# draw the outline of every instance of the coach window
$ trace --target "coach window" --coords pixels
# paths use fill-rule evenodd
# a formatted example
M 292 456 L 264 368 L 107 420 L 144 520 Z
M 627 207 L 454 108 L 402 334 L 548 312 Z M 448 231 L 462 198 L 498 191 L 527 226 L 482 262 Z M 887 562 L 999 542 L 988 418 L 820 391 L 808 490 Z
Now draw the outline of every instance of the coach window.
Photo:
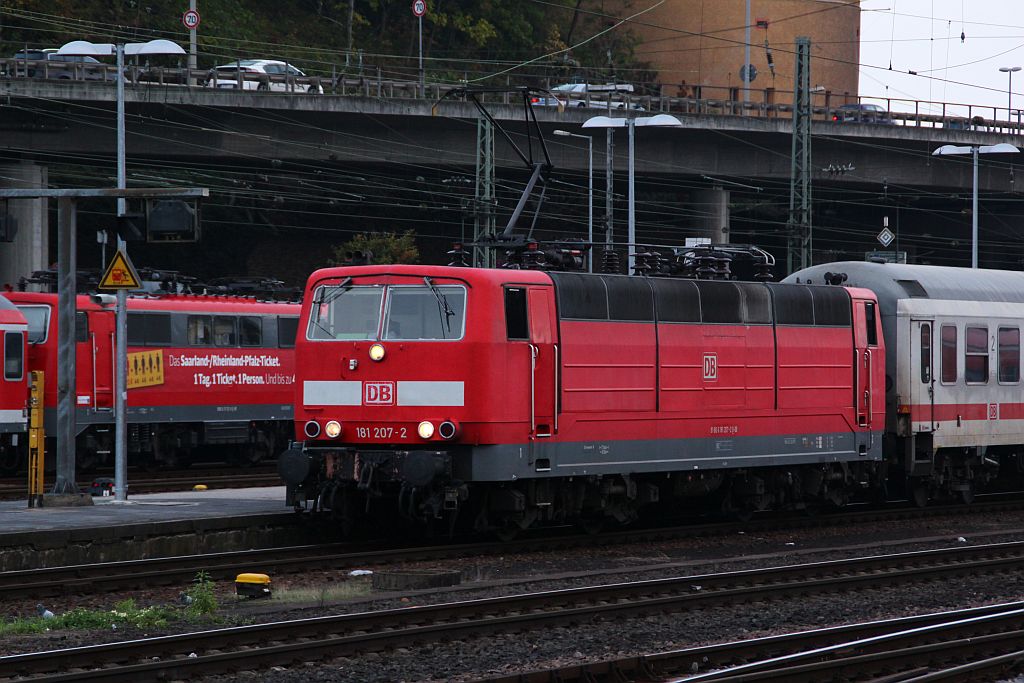
M 262 346 L 262 340 L 263 336 L 262 329 L 262 318 L 254 316 L 243 316 L 239 318 L 240 340 L 241 346 L 248 347 L 257 347 Z
M 214 326 L 213 328 L 215 345 L 224 347 L 237 346 L 238 342 L 237 319 L 232 316 L 216 316 L 214 319 Z
M 920 334 L 920 342 L 921 356 L 920 361 L 921 383 L 931 383 L 931 326 L 928 324 L 922 324 Z
M 1020 328 L 1006 328 L 1000 327 L 998 333 L 998 382 L 1003 383 L 1017 383 L 1020 379 Z
M 523 288 L 505 288 L 505 311 L 507 338 L 511 340 L 529 340 L 529 333 L 527 307 L 527 291 Z
M 967 327 L 965 337 L 965 379 L 968 384 L 987 384 L 989 372 L 988 337 L 987 327 Z
M 944 383 L 955 383 L 957 380 L 957 329 L 955 325 L 943 325 L 941 328 L 941 381 Z
M 4 339 L 4 380 L 15 381 L 23 379 L 23 354 L 24 350 L 23 343 L 23 336 L 21 332 L 5 332 Z
M 277 318 L 278 328 L 278 346 L 281 348 L 294 348 L 297 335 L 298 325 L 298 318 L 290 316 L 281 316 Z
M 212 319 L 208 316 L 199 316 L 189 315 L 187 322 L 187 336 L 189 345 L 196 346 L 207 346 L 212 345 L 213 341 L 212 326 Z

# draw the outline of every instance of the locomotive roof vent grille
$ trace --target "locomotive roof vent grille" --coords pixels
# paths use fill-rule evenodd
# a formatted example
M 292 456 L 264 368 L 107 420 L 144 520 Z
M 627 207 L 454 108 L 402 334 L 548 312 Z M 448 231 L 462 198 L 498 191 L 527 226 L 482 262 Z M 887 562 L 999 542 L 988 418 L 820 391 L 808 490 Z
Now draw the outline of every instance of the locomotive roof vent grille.
M 901 286 L 909 297 L 914 298 L 927 298 L 929 297 L 928 293 L 920 283 L 918 280 L 895 280 Z

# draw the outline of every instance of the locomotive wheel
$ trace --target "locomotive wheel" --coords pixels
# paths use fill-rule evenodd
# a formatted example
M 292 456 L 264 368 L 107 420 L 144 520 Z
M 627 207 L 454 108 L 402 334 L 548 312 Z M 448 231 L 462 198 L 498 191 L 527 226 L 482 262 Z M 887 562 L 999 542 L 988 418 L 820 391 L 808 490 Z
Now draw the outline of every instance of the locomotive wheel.
M 515 522 L 510 520 L 506 520 L 501 527 L 496 528 L 494 532 L 498 539 L 503 542 L 509 542 L 517 538 L 522 528 Z
M 912 482 L 911 500 L 912 500 L 916 507 L 922 508 L 927 506 L 929 501 L 929 488 L 928 484 L 925 480 L 919 479 Z
M 967 482 L 966 488 L 962 489 L 958 492 L 960 498 L 963 503 L 968 505 L 974 503 L 976 491 L 973 482 Z
M 599 534 L 605 529 L 607 518 L 603 515 L 590 515 L 578 521 L 579 527 L 588 535 L 594 536 Z

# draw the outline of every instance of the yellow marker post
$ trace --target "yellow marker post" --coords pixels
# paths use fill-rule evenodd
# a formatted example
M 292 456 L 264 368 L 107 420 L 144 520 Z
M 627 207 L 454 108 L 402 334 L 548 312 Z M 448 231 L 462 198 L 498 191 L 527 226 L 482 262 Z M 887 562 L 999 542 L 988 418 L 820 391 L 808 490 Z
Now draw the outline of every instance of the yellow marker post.
M 42 507 L 44 478 L 45 444 L 44 415 L 44 371 L 30 371 L 29 417 L 28 441 L 29 455 L 29 475 L 28 484 L 29 488 L 28 507 Z

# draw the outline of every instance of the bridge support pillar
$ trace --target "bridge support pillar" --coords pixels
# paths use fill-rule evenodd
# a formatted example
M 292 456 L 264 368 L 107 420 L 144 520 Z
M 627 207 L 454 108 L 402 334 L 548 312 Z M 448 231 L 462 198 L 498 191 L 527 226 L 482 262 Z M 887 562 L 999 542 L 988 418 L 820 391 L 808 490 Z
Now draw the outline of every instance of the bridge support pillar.
M 709 237 L 712 244 L 720 244 L 729 243 L 730 237 L 729 191 L 718 186 L 709 189 L 693 191 L 691 195 L 691 209 L 697 213 L 695 237 Z
M 17 224 L 17 233 L 13 242 L 0 243 L 0 286 L 15 285 L 21 276 L 30 276 L 33 271 L 46 269 L 48 265 L 49 241 L 47 199 L 13 199 L 8 202 L 7 215 L 14 218 Z M 48 167 L 29 161 L 15 163 L 0 164 L 0 188 L 19 189 L 46 188 L 48 183 Z

